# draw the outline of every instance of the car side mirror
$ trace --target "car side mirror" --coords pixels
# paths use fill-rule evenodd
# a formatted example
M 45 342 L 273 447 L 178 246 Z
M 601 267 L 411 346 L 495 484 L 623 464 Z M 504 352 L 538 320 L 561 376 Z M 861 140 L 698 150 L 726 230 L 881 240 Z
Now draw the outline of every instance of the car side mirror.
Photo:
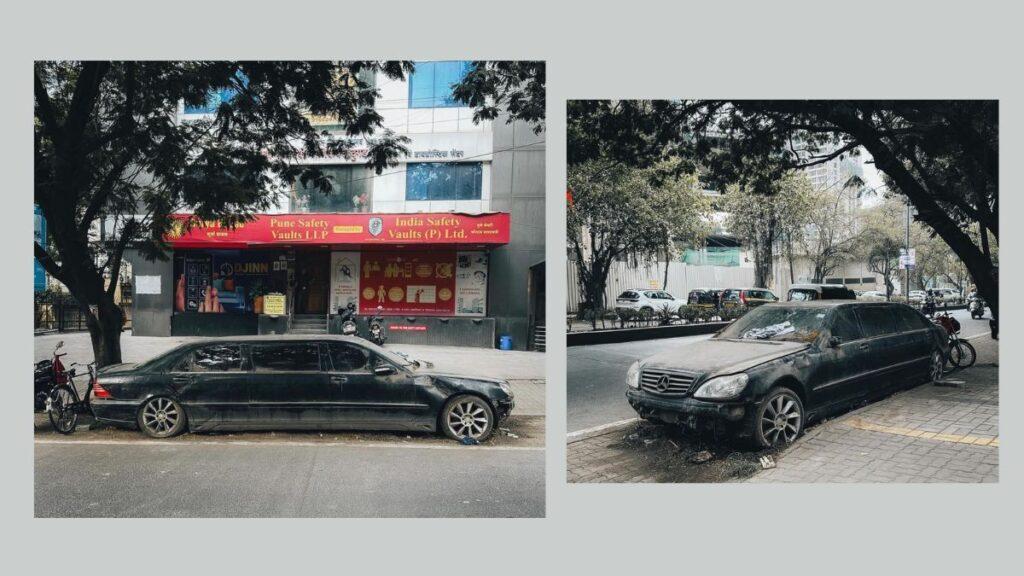
M 840 337 L 836 336 L 831 336 L 828 341 L 829 348 L 830 347 L 837 347 L 842 343 L 842 339 Z
M 393 366 L 387 365 L 385 364 L 374 367 L 374 374 L 378 376 L 384 376 L 394 374 L 395 370 Z

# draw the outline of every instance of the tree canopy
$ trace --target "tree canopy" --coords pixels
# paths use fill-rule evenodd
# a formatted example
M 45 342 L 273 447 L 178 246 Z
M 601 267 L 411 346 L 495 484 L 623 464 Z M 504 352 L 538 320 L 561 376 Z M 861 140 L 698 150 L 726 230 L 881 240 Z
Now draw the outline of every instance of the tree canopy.
M 662 101 L 579 101 L 570 103 L 568 132 L 570 164 L 601 156 L 637 166 L 650 166 L 667 158 L 679 158 L 678 169 L 693 172 L 698 166 L 707 171 L 706 183 L 715 188 L 734 183 L 754 192 L 771 194 L 773 184 L 789 171 L 821 164 L 865 149 L 893 192 L 906 197 L 917 210 L 916 219 L 931 228 L 967 266 L 994 313 L 998 316 L 998 281 L 988 234 L 998 243 L 998 101 L 907 100 L 788 100 L 764 101 L 742 100 L 666 100 Z M 972 237 L 971 230 L 980 228 L 979 234 Z

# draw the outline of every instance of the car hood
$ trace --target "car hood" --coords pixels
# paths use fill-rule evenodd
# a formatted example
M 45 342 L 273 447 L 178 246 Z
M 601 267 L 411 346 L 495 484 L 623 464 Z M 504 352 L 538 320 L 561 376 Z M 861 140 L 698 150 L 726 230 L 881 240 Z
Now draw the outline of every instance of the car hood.
M 498 385 L 504 382 L 504 380 L 492 378 L 487 378 L 469 374 L 463 374 L 444 371 L 430 370 L 425 370 L 421 369 L 414 372 L 415 376 L 427 376 L 433 378 L 438 378 L 453 381 L 470 381 Z
M 641 361 L 643 367 L 690 371 L 700 374 L 710 376 L 740 372 L 764 363 L 808 348 L 809 344 L 800 342 L 753 340 L 728 340 L 712 338 L 683 346 L 651 356 Z

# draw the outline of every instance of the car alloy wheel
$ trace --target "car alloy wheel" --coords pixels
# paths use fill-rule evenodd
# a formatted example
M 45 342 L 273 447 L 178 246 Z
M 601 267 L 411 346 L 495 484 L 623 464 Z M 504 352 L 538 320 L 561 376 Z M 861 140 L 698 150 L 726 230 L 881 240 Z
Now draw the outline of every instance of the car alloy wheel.
M 484 400 L 476 396 L 464 395 L 452 399 L 446 406 L 443 416 L 444 430 L 447 435 L 454 439 L 460 439 L 468 437 L 478 441 L 484 441 L 491 436 L 494 426 L 494 417 L 492 409 Z
M 185 422 L 185 415 L 180 405 L 172 399 L 164 397 L 157 397 L 149 400 L 145 403 L 139 413 L 138 422 L 143 432 L 149 436 L 157 438 L 166 438 L 176 435 L 183 429 Z
M 764 448 L 792 442 L 801 434 L 804 419 L 802 403 L 794 393 L 787 389 L 780 389 L 773 393 L 762 403 L 757 412 L 758 416 L 758 441 Z

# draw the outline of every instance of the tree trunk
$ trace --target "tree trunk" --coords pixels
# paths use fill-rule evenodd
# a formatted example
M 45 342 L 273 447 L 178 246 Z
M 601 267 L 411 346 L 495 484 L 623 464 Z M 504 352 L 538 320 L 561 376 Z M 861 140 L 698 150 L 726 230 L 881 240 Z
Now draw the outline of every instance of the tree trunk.
M 87 325 L 89 331 L 95 359 L 97 363 L 97 368 L 122 362 L 120 339 L 123 327 L 124 317 L 122 309 L 114 303 L 112 298 L 103 297 L 104 302 L 96 306 L 98 314 L 93 314 L 88 305 L 81 304 L 86 317 Z

